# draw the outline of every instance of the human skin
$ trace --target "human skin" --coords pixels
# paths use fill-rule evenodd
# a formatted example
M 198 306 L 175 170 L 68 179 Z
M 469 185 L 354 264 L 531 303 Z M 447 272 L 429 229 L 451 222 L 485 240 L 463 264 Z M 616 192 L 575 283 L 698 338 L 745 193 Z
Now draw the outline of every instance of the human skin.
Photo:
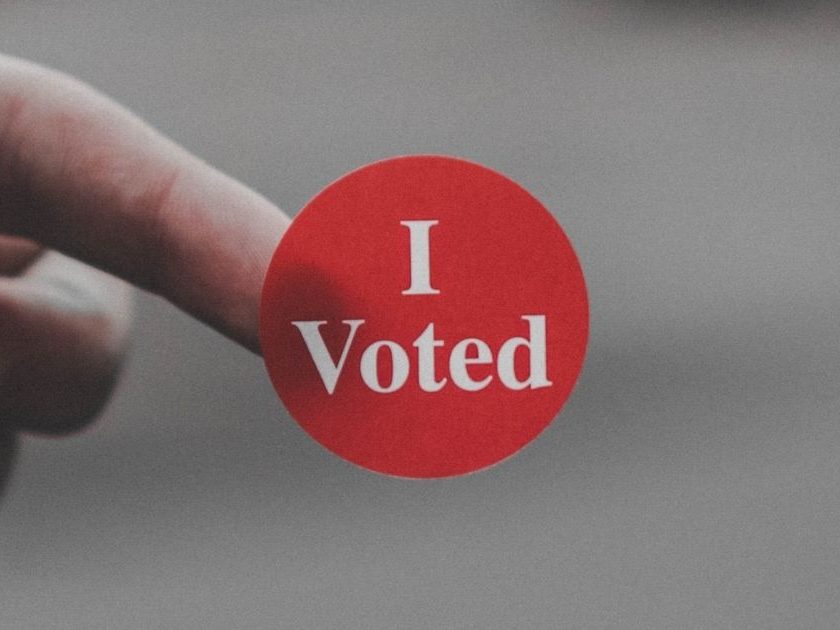
M 77 429 L 95 417 L 109 397 L 124 355 L 131 315 L 130 283 L 160 296 L 254 352 L 259 352 L 258 330 L 259 300 L 263 276 L 276 246 L 290 219 L 263 197 L 195 157 L 114 102 L 79 81 L 61 73 L 16 58 L 0 55 L 0 477 L 7 467 L 16 431 L 59 433 Z

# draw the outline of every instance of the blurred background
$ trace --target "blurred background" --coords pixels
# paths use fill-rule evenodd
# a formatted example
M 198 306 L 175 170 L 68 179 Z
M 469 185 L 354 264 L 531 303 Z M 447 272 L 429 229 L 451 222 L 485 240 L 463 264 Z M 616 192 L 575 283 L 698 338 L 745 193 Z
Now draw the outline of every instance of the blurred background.
M 463 478 L 420 482 L 377 476 L 339 460 L 311 441 L 284 412 L 259 360 L 157 299 L 141 295 L 132 355 L 115 397 L 97 425 L 70 439 L 25 438 L 0 513 L 0 628 L 123 628 L 640 628 L 837 628 L 840 616 L 840 12 L 832 2 L 511 1 L 315 2 L 18 1 L 0 2 L 0 49 L 75 74 L 128 106 L 209 162 L 245 181 L 292 214 L 331 180 L 368 161 L 403 153 L 448 153 L 479 161 L 518 180 L 552 210 L 573 242 L 586 272 L 592 311 L 591 343 L 583 374 L 564 411 L 535 443 L 497 467 Z

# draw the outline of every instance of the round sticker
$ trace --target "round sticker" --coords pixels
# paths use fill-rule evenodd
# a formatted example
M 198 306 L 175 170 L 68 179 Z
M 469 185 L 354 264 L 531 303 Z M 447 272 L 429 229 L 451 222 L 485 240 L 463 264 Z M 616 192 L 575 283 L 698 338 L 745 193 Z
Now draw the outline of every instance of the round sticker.
M 283 403 L 302 428 L 327 449 L 364 468 L 397 476 L 426 478 L 465 474 L 500 462 L 528 444 L 553 420 L 568 397 L 582 367 L 588 334 L 588 305 L 583 274 L 571 244 L 553 216 L 527 191 L 498 172 L 465 160 L 440 156 L 408 156 L 384 160 L 355 170 L 328 186 L 301 210 L 282 239 L 266 274 L 261 307 L 261 344 L 269 375 Z

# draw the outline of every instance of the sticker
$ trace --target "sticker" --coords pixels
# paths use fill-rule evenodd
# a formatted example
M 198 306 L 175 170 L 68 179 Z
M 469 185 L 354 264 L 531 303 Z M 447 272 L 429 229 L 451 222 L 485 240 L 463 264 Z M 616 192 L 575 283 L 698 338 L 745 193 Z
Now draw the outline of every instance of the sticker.
M 459 475 L 485 468 L 511 456 L 535 438 L 556 416 L 572 390 L 582 366 L 588 335 L 588 304 L 583 274 L 572 246 L 556 220 L 531 194 L 505 176 L 475 163 L 444 156 L 406 156 L 376 162 L 349 173 L 323 190 L 301 210 L 280 242 L 266 276 L 261 303 L 261 344 L 270 379 L 289 412 L 310 436 L 337 455 L 367 469 L 396 476 L 423 478 Z

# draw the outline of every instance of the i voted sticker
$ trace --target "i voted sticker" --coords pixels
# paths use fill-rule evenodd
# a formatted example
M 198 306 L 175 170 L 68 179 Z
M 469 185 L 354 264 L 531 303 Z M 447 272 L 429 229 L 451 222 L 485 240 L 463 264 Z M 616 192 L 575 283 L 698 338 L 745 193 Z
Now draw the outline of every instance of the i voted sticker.
M 279 245 L 266 275 L 261 304 L 261 344 L 268 372 L 278 394 L 293 418 L 318 442 L 341 457 L 367 469 L 396 476 L 427 478 L 466 474 L 506 459 L 534 439 L 556 416 L 572 390 L 583 364 L 588 334 L 588 304 L 583 273 L 572 246 L 557 221 L 532 195 L 507 177 L 475 163 L 444 156 L 406 156 L 376 162 L 349 173 L 323 190 L 298 213 Z

